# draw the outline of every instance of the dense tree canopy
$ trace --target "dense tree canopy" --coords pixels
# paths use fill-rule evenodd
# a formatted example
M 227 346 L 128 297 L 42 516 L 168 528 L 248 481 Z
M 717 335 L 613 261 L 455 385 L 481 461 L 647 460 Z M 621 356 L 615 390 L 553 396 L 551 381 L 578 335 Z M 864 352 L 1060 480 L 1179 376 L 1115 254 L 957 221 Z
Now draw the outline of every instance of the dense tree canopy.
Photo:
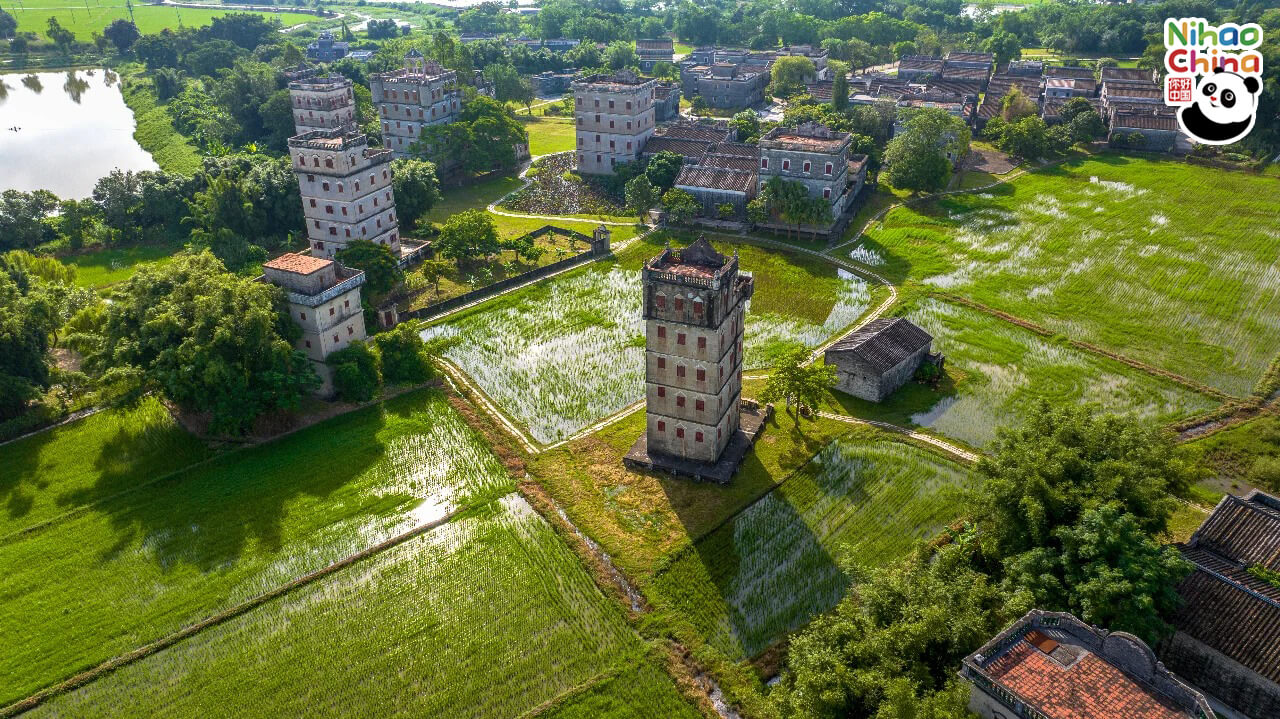
M 299 399 L 320 383 L 308 359 L 290 344 L 299 331 L 285 313 L 281 289 L 228 273 L 210 253 L 180 256 L 160 267 L 144 267 L 113 291 L 94 347 L 87 358 L 88 366 L 101 374 L 112 396 L 122 401 L 134 400 L 146 391 L 156 390 L 184 409 L 211 414 L 210 428 L 216 432 L 242 433 L 264 412 L 296 408 Z
M 431 210 L 440 197 L 439 183 L 435 163 L 413 158 L 403 158 L 392 161 L 392 185 L 396 206 L 398 220 L 402 229 L 411 233 L 422 217 Z

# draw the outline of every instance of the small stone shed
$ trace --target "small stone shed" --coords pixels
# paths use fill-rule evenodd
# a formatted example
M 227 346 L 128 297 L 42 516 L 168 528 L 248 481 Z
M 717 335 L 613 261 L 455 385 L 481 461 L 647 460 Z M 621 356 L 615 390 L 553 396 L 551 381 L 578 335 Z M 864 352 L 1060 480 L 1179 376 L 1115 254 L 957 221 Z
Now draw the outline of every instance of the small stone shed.
M 836 388 L 853 396 L 873 402 L 882 401 L 911 379 L 921 364 L 927 361 L 942 366 L 942 356 L 930 354 L 932 337 L 922 329 L 904 318 L 879 318 L 843 337 L 826 350 L 824 358 L 827 365 L 835 367 L 837 374 Z

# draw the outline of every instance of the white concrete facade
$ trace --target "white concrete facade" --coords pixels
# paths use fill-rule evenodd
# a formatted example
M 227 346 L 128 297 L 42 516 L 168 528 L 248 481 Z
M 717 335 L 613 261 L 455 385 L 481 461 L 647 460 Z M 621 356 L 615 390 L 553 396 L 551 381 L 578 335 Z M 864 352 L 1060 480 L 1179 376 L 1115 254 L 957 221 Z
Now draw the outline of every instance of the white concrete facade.
M 355 126 L 355 110 L 352 80 L 335 75 L 291 81 L 288 86 L 293 107 L 293 113 L 297 135 L 317 130 L 329 130 Z
M 365 135 L 339 131 L 315 131 L 289 139 L 292 163 L 299 182 L 308 239 L 313 255 L 320 257 L 333 257 L 336 252 L 354 240 L 367 240 L 388 246 L 397 257 L 400 252 L 399 230 L 395 207 L 390 162 L 393 156 L 390 151 L 369 149 Z
M 636 161 L 645 143 L 655 131 L 655 97 L 656 79 L 644 79 L 624 71 L 612 76 L 597 75 L 572 83 L 575 107 L 576 139 L 576 170 L 586 174 L 612 174 L 616 163 Z
M 370 80 L 371 99 L 376 107 L 383 134 L 383 145 L 399 157 L 409 157 L 411 147 L 419 140 L 425 127 L 455 122 L 463 109 L 462 94 L 459 88 L 456 71 L 445 69 L 434 61 L 427 61 L 415 50 L 405 56 L 405 67 L 398 71 L 373 75 Z

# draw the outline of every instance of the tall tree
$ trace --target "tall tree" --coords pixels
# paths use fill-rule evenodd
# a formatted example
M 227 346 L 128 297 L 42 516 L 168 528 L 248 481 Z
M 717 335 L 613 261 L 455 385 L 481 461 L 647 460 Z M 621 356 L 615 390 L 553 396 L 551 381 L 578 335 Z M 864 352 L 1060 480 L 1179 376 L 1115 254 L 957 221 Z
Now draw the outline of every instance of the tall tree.
M 472 209 L 453 215 L 443 224 L 436 244 L 440 255 L 444 258 L 454 260 L 460 268 L 465 263 L 498 252 L 500 247 L 495 226 L 490 215 L 484 211 Z
M 827 365 L 809 364 L 810 351 L 802 346 L 795 346 L 783 351 L 774 361 L 774 367 L 760 396 L 761 401 L 769 403 L 784 401 L 789 412 L 794 409 L 795 416 L 798 421 L 802 408 L 816 408 L 827 391 L 835 384 L 836 378 L 835 368 Z
M 143 268 L 113 291 L 96 346 L 87 359 L 87 366 L 101 374 L 113 397 L 122 402 L 138 398 L 148 390 L 157 390 L 185 410 L 211 413 L 210 429 L 216 432 L 242 433 L 265 411 L 295 409 L 301 397 L 320 385 L 308 359 L 291 345 L 299 331 L 287 315 L 283 290 L 226 272 L 222 264 L 210 254 L 180 255 L 164 266 Z
M 103 36 L 113 44 L 120 53 L 127 52 L 137 41 L 142 36 L 134 22 L 123 19 L 116 19 L 103 30 Z
M 676 187 L 665 192 L 662 197 L 662 203 L 670 221 L 675 224 L 680 224 L 690 219 L 697 214 L 700 206 L 696 199 L 686 191 Z
M 415 228 L 419 220 L 433 207 L 440 197 L 439 184 L 434 163 L 414 158 L 403 158 L 392 161 L 392 183 L 398 217 L 401 227 L 410 232 Z
M 367 240 L 355 240 L 337 252 L 336 259 L 343 264 L 363 271 L 366 277 L 365 284 L 367 298 L 372 302 L 384 296 L 403 280 L 403 272 L 400 268 L 396 258 L 388 246 Z

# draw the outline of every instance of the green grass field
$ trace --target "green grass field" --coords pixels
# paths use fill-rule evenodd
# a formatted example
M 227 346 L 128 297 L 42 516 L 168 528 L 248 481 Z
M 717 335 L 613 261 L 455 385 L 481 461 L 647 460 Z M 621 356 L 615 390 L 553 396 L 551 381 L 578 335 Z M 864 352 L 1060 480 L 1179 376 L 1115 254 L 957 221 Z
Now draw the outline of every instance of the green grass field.
M 1077 340 L 1093 343 L 1236 395 L 1247 395 L 1280 348 L 1280 273 L 1275 262 L 1280 249 L 1280 198 L 1274 179 L 1156 159 L 1104 154 L 1033 173 L 987 192 L 949 197 L 917 207 L 896 209 L 852 251 L 874 254 L 892 282 L 913 281 L 965 296 L 1032 321 Z
M 997 427 L 1019 424 L 1038 399 L 1067 404 L 1094 402 L 1115 413 L 1132 413 L 1157 423 L 1165 423 L 1215 408 L 1220 402 L 1169 381 L 1144 373 L 1107 358 L 1087 353 L 973 309 L 927 298 L 905 313 L 907 317 L 934 336 L 933 351 L 946 355 L 946 376 L 937 389 L 910 382 L 880 404 L 863 401 L 840 392 L 833 392 L 830 406 L 859 417 L 879 419 L 902 425 L 925 427 L 975 447 L 982 447 L 995 438 Z
M 128 248 L 114 248 L 98 250 L 64 258 L 64 263 L 73 266 L 77 269 L 76 284 L 83 287 L 100 288 L 126 280 L 142 266 L 163 264 L 171 260 L 174 254 L 182 249 L 182 245 L 141 246 Z
M 616 262 L 601 262 L 490 301 L 474 310 L 447 318 L 424 331 L 423 337 L 476 380 L 480 387 L 541 442 L 550 444 L 642 398 L 644 330 L 640 315 L 640 266 L 662 249 L 665 239 L 653 235 L 621 252 Z M 738 247 L 741 267 L 760 278 L 746 320 L 745 360 L 748 367 L 766 367 L 783 344 L 798 342 L 814 347 L 856 321 L 871 305 L 873 291 L 868 284 L 821 261 L 743 245 Z M 720 251 L 732 252 L 734 248 L 721 244 Z
M 575 126 L 572 119 L 545 116 L 530 118 L 526 116 L 519 117 L 529 135 L 530 153 L 535 156 L 567 151 L 574 149 L 576 142 Z
M 134 135 L 140 146 L 151 154 L 158 166 L 164 171 L 192 175 L 201 167 L 202 157 L 197 146 L 173 126 L 171 116 L 165 106 L 158 101 L 152 81 L 141 72 L 140 66 L 133 66 L 138 68 L 137 72 L 123 77 L 121 86 L 125 102 L 133 112 L 137 125 Z
M 869 431 L 862 436 L 834 441 L 783 485 L 680 554 L 645 587 L 655 605 L 678 611 L 706 640 L 730 657 L 741 659 L 756 655 L 774 641 L 834 606 L 848 589 L 849 578 L 838 565 L 842 557 L 868 566 L 881 565 L 902 557 L 917 541 L 929 538 L 955 517 L 958 510 L 947 489 L 967 485 L 970 475 L 964 468 L 919 448 L 891 441 L 868 439 Z
M 64 472 L 69 491 L 56 494 L 59 505 L 74 506 L 98 500 L 84 511 L 63 517 L 37 530 L 0 539 L 0 566 L 3 570 L 0 633 L 9 648 L 0 659 L 0 705 L 11 701 L 399 533 L 446 515 L 454 508 L 486 502 L 511 490 L 513 481 L 484 444 L 436 390 L 421 390 L 316 425 L 270 443 L 230 453 L 189 471 L 161 479 L 160 459 L 143 455 L 134 463 L 113 454 L 117 466 L 94 477 Z M 86 429 L 86 446 L 97 439 Z
M 158 478 L 207 458 L 213 454 L 203 444 L 180 427 L 157 400 L 149 399 L 133 410 L 109 410 L 0 447 L 0 467 L 10 468 L 0 474 L 0 499 L 5 509 L 0 515 L 0 537 L 51 519 L 68 511 L 128 489 L 135 483 Z
M 653 666 L 615 603 L 601 594 L 573 554 L 545 522 L 514 494 L 252 611 L 48 704 L 32 716 L 301 716 L 306 715 L 460 717 L 517 717 L 566 693 L 572 694 L 551 716 L 599 716 L 592 709 L 604 700 L 615 716 L 687 717 L 699 715 L 678 695 L 670 678 Z
M 62 0 L 25 0 L 19 5 L 5 3 L 5 9 L 17 19 L 18 30 L 35 32 L 44 37 L 49 17 L 56 17 L 61 25 L 75 34 L 80 42 L 90 42 L 91 32 L 99 32 L 116 19 L 130 19 L 130 12 L 123 2 L 116 0 L 100 3 L 89 0 L 79 3 Z M 143 34 L 153 34 L 165 29 L 175 29 L 179 27 L 202 27 L 209 24 L 213 18 L 231 12 L 254 12 L 218 8 L 200 9 L 181 7 L 170 7 L 135 3 L 132 12 L 133 20 Z M 278 18 L 285 27 L 301 24 L 325 21 L 315 15 L 295 12 L 255 12 L 270 18 Z

